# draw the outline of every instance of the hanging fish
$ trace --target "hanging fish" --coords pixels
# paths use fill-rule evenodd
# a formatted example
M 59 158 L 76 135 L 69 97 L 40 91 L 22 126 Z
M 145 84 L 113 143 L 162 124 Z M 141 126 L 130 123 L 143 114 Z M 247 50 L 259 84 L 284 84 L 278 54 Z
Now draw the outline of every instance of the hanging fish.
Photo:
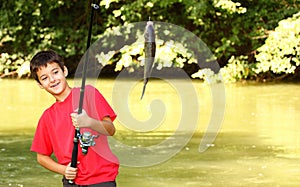
M 144 49 L 145 56 L 144 67 L 144 84 L 141 99 L 142 99 L 145 92 L 147 82 L 150 77 L 152 70 L 155 57 L 156 47 L 155 39 L 155 35 L 154 26 L 152 21 L 148 21 L 145 29 L 144 36 L 145 40 Z

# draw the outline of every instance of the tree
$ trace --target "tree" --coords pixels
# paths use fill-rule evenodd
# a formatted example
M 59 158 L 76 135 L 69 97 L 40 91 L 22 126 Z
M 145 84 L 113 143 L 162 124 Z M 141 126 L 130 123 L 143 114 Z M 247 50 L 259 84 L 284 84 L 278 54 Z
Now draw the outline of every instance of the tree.
M 300 16 L 300 12 L 291 17 L 283 20 L 279 22 L 279 26 L 275 28 L 275 30 L 271 32 L 264 45 L 263 45 L 257 49 L 257 53 L 255 56 L 257 63 L 256 68 L 253 70 L 258 74 L 266 74 L 270 77 L 275 78 L 279 78 L 281 79 L 295 73 L 295 72 L 299 72 L 300 68 Z
M 228 0 L 154 0 L 150 1 L 146 0 L 128 0 L 124 1 L 116 0 L 100 0 L 100 9 L 96 15 L 94 22 L 93 35 L 93 41 L 99 38 L 105 31 L 114 27 L 120 26 L 135 22 L 146 21 L 150 18 L 154 21 L 158 21 L 170 23 L 183 27 L 197 35 L 206 44 L 216 57 L 221 67 L 225 67 L 229 63 L 233 56 L 237 59 L 246 59 L 242 56 L 247 56 L 246 65 L 252 66 L 255 61 L 255 57 L 256 49 L 263 45 L 270 32 L 277 26 L 279 21 L 287 18 L 298 12 L 300 4 L 293 0 L 240 0 L 236 1 Z M 24 63 L 28 63 L 28 59 L 38 50 L 50 48 L 57 51 L 66 57 L 67 65 L 74 69 L 85 51 L 90 9 L 90 3 L 78 0 L 46 0 L 42 2 L 38 2 L 31 0 L 26 0 L 12 1 L 4 0 L 0 6 L 0 45 L 1 63 L 0 73 L 17 71 Z M 22 72 L 26 74 L 26 71 L 19 71 Z

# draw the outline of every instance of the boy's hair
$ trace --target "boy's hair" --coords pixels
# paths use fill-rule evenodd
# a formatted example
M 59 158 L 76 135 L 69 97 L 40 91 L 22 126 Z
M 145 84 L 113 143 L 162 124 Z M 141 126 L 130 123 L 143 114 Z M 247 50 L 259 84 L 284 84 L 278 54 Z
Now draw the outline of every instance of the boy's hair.
M 32 77 L 38 82 L 40 83 L 37 75 L 37 71 L 42 67 L 48 67 L 46 66 L 50 63 L 57 63 L 64 72 L 64 64 L 62 56 L 59 55 L 59 54 L 52 50 L 47 50 L 45 51 L 41 51 L 39 52 L 31 59 L 30 64 L 30 69 Z

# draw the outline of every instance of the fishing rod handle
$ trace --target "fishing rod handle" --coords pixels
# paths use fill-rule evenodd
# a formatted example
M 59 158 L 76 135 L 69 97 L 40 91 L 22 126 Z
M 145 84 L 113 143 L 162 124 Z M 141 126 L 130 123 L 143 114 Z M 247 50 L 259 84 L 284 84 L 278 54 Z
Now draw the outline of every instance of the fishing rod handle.
M 72 155 L 71 164 L 70 166 L 74 168 L 78 167 L 77 166 L 77 162 L 78 150 L 78 144 L 79 142 L 78 137 L 79 139 L 78 134 L 80 134 L 79 128 L 76 128 L 75 131 L 75 133 L 73 141 L 73 146 Z M 70 184 L 74 184 L 74 181 L 73 180 L 69 180 L 68 183 Z

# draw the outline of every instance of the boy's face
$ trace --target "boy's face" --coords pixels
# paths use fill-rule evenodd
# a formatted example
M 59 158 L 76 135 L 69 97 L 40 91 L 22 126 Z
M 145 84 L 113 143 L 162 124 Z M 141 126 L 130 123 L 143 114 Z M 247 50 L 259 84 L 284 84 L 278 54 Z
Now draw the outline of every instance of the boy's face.
M 40 84 L 39 83 L 40 88 L 44 89 L 55 97 L 60 95 L 64 92 L 66 87 L 68 87 L 65 76 L 66 77 L 68 73 L 66 66 L 65 68 L 64 66 L 64 72 L 57 63 L 53 62 L 54 63 L 48 63 L 46 67 L 42 67 L 38 69 L 37 74 Z

